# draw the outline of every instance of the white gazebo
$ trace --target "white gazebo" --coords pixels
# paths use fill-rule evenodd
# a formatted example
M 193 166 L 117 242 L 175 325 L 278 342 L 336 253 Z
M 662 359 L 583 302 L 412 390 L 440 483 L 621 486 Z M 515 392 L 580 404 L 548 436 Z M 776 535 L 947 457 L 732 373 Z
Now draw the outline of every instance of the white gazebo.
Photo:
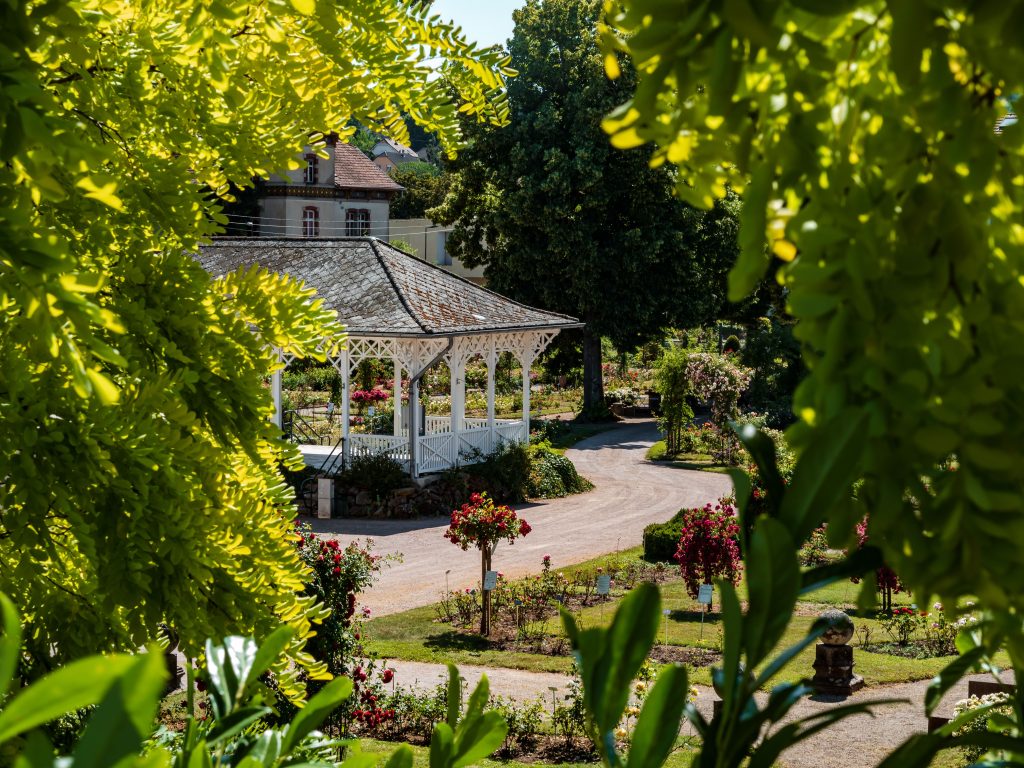
M 346 465 L 352 456 L 386 454 L 404 464 L 413 477 L 441 471 L 480 459 L 504 442 L 528 442 L 532 362 L 561 329 L 581 327 L 575 318 L 524 306 L 373 238 L 263 240 L 259 239 L 220 240 L 201 249 L 199 260 L 214 275 L 254 265 L 287 274 L 313 288 L 347 328 L 347 346 L 330 360 L 342 376 L 341 443 L 332 446 L 300 445 L 308 465 L 326 470 L 339 454 Z M 359 363 L 368 357 L 389 361 L 394 371 L 394 421 L 392 434 L 362 434 L 350 432 L 350 381 Z M 419 409 L 410 407 L 403 422 L 402 396 L 407 393 L 409 403 L 419 403 L 419 384 L 425 373 L 443 360 L 450 370 L 451 415 L 426 417 L 421 425 Z M 522 369 L 522 412 L 518 419 L 497 419 L 495 408 L 495 369 L 502 352 L 513 354 Z M 479 356 L 487 367 L 486 418 L 465 418 L 466 364 Z M 273 376 L 277 424 L 284 425 L 281 404 L 281 372 Z M 409 384 L 403 391 L 403 375 Z

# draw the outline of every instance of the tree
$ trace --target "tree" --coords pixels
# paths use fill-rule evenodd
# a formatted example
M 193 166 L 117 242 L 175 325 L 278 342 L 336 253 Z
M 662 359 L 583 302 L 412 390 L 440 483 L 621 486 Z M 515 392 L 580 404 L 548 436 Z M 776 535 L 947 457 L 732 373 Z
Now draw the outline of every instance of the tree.
M 405 188 L 390 205 L 391 219 L 425 218 L 427 210 L 440 205 L 443 201 L 450 183 L 450 178 L 437 167 L 429 163 L 414 161 L 399 165 L 391 171 L 391 178 Z
M 436 221 L 454 225 L 447 248 L 469 265 L 486 264 L 489 286 L 523 301 L 577 316 L 587 324 L 582 343 L 585 406 L 594 407 L 603 403 L 600 338 L 609 337 L 618 349 L 629 350 L 657 336 L 669 325 L 695 326 L 713 317 L 725 292 L 724 275 L 735 256 L 735 241 L 724 228 L 723 248 L 698 251 L 690 240 L 704 214 L 679 204 L 672 196 L 673 176 L 667 169 L 650 169 L 650 151 L 616 152 L 600 129 L 601 117 L 631 91 L 634 76 L 628 66 L 619 82 L 610 82 L 604 77 L 595 32 L 601 3 L 597 0 L 532 0 L 514 14 L 516 28 L 508 48 L 518 76 L 509 85 L 510 124 L 497 130 L 472 130 L 470 145 L 451 166 L 457 174 L 445 204 L 431 213 Z M 724 203 L 713 215 L 729 216 Z M 725 260 L 707 264 L 705 254 Z
M 681 452 L 682 431 L 694 416 L 688 401 L 691 391 L 690 381 L 687 374 L 688 362 L 688 353 L 681 349 L 670 349 L 665 351 L 655 371 L 655 388 L 661 395 L 661 417 L 659 421 L 659 428 L 666 437 L 666 456 L 674 456 Z
M 754 434 L 746 434 L 766 475 L 771 513 L 756 520 L 749 556 L 774 572 L 792 571 L 787 546 L 803 540 L 826 516 L 831 537 L 850 537 L 857 521 L 870 514 L 872 540 L 844 566 L 865 574 L 888 562 L 923 604 L 936 594 L 947 607 L 976 594 L 985 612 L 980 628 L 961 638 L 969 659 L 946 672 L 929 698 L 929 709 L 968 666 L 1005 645 L 1017 673 L 1024 673 L 1024 584 L 1019 542 L 1024 523 L 1024 421 L 1018 415 L 1024 388 L 1024 236 L 1019 220 L 1024 206 L 1024 137 L 1015 115 L 1007 116 L 1007 97 L 1019 92 L 1024 44 L 991 45 L 1024 20 L 1021 3 L 918 2 L 769 0 L 675 5 L 638 0 L 611 3 L 603 38 L 609 76 L 620 75 L 619 56 L 628 54 L 639 74 L 635 94 L 605 121 L 614 145 L 627 149 L 655 142 L 653 161 L 676 164 L 680 197 L 708 207 L 730 187 L 742 192 L 741 257 L 730 277 L 730 299 L 739 300 L 770 267 L 778 270 L 808 373 L 796 391 L 793 410 L 800 420 L 786 432 L 800 456 L 788 489 L 771 470 L 771 452 Z M 726 643 L 742 649 L 724 677 L 758 666 L 765 642 L 777 640 L 785 622 L 765 638 L 763 623 L 741 619 L 726 629 Z M 925 763 L 949 742 L 937 737 L 912 739 L 890 758 L 891 764 Z M 714 738 L 736 731 L 748 689 L 743 681 L 732 688 Z M 789 614 L 790 595 L 782 602 L 752 595 L 747 616 Z M 957 472 L 943 469 L 956 457 Z M 705 765 L 723 758 L 710 753 Z
M 154 637 L 161 621 L 173 625 L 190 657 L 199 654 L 205 637 L 268 632 L 285 622 L 294 629 L 289 655 L 318 675 L 324 672 L 301 650 L 319 608 L 301 593 L 305 574 L 292 543 L 293 499 L 278 466 L 299 460 L 268 420 L 273 408 L 262 378 L 278 364 L 274 346 L 296 355 L 319 356 L 342 341 L 341 328 L 307 289 L 257 268 L 212 280 L 189 255 L 223 225 L 220 196 L 260 175 L 295 165 L 298 149 L 352 118 L 405 135 L 400 113 L 409 111 L 453 149 L 459 140 L 459 109 L 484 120 L 502 120 L 505 109 L 495 95 L 507 70 L 498 54 L 476 52 L 447 27 L 428 20 L 426 7 L 395 0 L 372 0 L 357 7 L 311 2 L 97 3 L 39 5 L 18 0 L 0 9 L 0 48 L 5 83 L 0 105 L 0 307 L 0 419 L 0 589 L 11 595 L 28 624 L 27 651 L 41 667 L 95 651 L 136 650 Z M 440 56 L 441 83 L 417 55 Z M 295 664 L 281 663 L 285 687 L 294 691 Z
M 737 520 L 735 506 L 721 499 L 716 505 L 709 504 L 684 511 L 680 519 L 682 529 L 675 558 L 679 563 L 689 597 L 696 599 L 702 584 L 710 584 L 719 578 L 735 585 L 739 583 L 742 566 L 739 547 L 737 543 L 740 529 Z
M 480 633 L 485 636 L 489 635 L 490 605 L 489 590 L 485 587 L 487 573 L 491 568 L 493 554 L 500 540 L 507 540 L 511 546 L 517 538 L 526 536 L 532 529 L 526 521 L 518 518 L 515 511 L 504 505 L 495 505 L 492 499 L 485 493 L 478 494 L 474 493 L 467 504 L 452 512 L 450 524 L 444 536 L 465 551 L 472 545 L 481 551 L 481 577 L 482 607 Z

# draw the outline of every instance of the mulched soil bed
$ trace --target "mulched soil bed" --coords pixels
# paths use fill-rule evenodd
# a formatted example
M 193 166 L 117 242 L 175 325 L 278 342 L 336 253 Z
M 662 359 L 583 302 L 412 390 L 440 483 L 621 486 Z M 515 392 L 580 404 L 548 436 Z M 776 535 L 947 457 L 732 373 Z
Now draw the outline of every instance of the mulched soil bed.
M 685 664 L 692 668 L 706 667 L 718 663 L 722 657 L 721 652 L 713 649 L 689 646 L 657 645 L 652 648 L 650 655 L 651 660 L 658 663 L 678 663 Z
M 934 658 L 944 658 L 957 654 L 942 654 L 936 653 L 921 640 L 912 640 L 904 646 L 894 642 L 873 643 L 860 649 L 866 652 L 891 655 L 916 660 Z

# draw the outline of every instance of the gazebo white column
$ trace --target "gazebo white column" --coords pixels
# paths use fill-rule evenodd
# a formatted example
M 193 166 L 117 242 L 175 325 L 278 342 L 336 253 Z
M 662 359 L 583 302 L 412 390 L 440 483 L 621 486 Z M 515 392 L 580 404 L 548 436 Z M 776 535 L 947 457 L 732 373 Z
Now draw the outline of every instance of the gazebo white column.
M 467 361 L 467 354 L 463 351 L 455 348 L 449 358 L 450 381 L 451 419 L 451 433 L 456 436 L 463 430 L 465 418 L 465 373 Z
M 402 434 L 402 372 L 403 368 L 397 357 L 393 359 L 394 370 L 393 397 L 392 403 L 394 408 L 393 421 L 393 433 L 396 437 Z
M 530 398 L 531 388 L 530 370 L 532 363 L 536 357 L 536 352 L 531 348 L 523 350 L 519 359 L 522 370 L 522 418 L 524 425 L 524 441 L 529 441 L 530 423 Z
M 350 393 L 351 363 L 349 353 L 347 349 L 342 353 L 340 370 L 342 378 L 342 399 L 341 408 L 343 451 L 343 466 L 347 468 L 350 462 L 351 451 L 350 436 Z
M 496 418 L 496 404 L 495 387 L 496 367 L 499 354 L 492 339 L 490 346 L 484 358 L 487 369 L 487 387 L 486 391 L 487 407 L 487 416 L 488 426 L 492 433 L 492 442 Z

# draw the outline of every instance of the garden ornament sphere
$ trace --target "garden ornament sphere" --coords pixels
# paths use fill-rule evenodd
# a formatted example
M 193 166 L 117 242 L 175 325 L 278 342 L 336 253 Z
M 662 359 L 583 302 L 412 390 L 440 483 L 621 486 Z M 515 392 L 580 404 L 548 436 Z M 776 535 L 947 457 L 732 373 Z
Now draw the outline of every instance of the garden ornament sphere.
M 851 618 L 843 611 L 835 609 L 830 609 L 821 613 L 819 617 L 826 625 L 826 629 L 821 638 L 822 644 L 833 646 L 839 646 L 847 644 L 854 634 L 854 625 Z

